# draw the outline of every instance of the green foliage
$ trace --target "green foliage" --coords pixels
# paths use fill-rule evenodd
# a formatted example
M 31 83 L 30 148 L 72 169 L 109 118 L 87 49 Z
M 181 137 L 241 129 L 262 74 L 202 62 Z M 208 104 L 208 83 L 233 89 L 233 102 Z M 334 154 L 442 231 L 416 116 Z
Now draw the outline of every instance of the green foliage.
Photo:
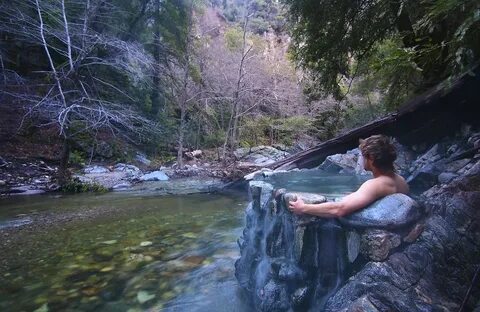
M 345 95 L 344 80 L 364 74 L 366 68 L 370 70 L 366 74 L 383 80 L 378 86 L 383 88 L 388 94 L 389 107 L 395 107 L 413 92 L 419 92 L 451 76 L 462 72 L 480 59 L 480 9 L 477 1 L 451 0 L 392 1 L 388 0 L 373 1 L 325 0 L 283 0 L 288 4 L 289 19 L 292 28 L 293 44 L 290 51 L 297 63 L 313 76 L 311 80 L 312 86 L 307 88 L 307 92 L 314 91 L 314 96 L 330 94 L 341 100 Z
M 240 50 L 242 48 L 243 40 L 243 30 L 237 27 L 229 27 L 225 32 L 224 34 L 225 40 L 226 45 L 229 50 L 234 51 Z
M 189 63 L 189 73 L 191 78 L 194 82 L 198 84 L 202 84 L 203 82 L 203 81 L 199 66 L 196 64 Z
M 85 166 L 85 155 L 82 151 L 76 150 L 72 150 L 74 151 L 70 152 L 69 159 L 69 164 L 75 166 Z
M 95 183 L 86 183 L 82 182 L 77 178 L 73 178 L 61 188 L 61 191 L 67 193 L 83 193 L 87 192 L 98 193 L 104 193 L 108 192 L 108 189 L 99 184 Z
M 422 72 L 415 62 L 415 52 L 411 49 L 404 48 L 399 37 L 392 37 L 377 44 L 369 55 L 360 64 L 356 64 L 356 69 L 357 75 L 361 77 L 353 88 L 353 93 L 357 93 L 368 97 L 368 93 L 375 90 L 387 95 L 385 102 L 388 110 L 393 110 L 397 108 L 409 98 L 421 83 L 422 79 Z
M 333 138 L 343 126 L 343 121 L 344 111 L 340 109 L 332 109 L 330 110 L 326 110 L 316 115 L 313 124 L 316 130 L 316 135 L 320 140 L 324 141 Z
M 270 25 L 268 22 L 261 18 L 252 18 L 249 23 L 251 31 L 256 34 L 260 34 L 260 35 L 268 31 L 270 27 Z
M 351 105 L 344 111 L 342 119 L 343 119 L 343 126 L 344 130 L 348 130 L 362 126 L 374 120 L 380 116 L 384 115 L 386 110 L 382 102 L 377 104 L 353 105 Z
M 208 148 L 217 147 L 222 145 L 225 140 L 225 131 L 221 130 L 216 130 L 211 133 L 206 133 L 203 137 L 203 145 Z
M 245 147 L 274 144 L 278 143 L 286 145 L 292 145 L 298 137 L 304 134 L 311 134 L 315 132 L 312 118 L 304 116 L 295 116 L 284 118 L 273 118 L 266 116 L 261 116 L 256 118 L 245 119 L 241 131 L 241 146 Z

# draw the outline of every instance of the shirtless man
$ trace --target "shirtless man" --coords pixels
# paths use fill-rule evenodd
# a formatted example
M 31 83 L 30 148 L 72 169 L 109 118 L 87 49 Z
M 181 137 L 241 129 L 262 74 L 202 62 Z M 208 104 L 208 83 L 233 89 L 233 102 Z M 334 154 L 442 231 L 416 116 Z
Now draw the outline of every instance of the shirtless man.
M 364 169 L 373 173 L 374 178 L 363 183 L 357 191 L 346 196 L 338 202 L 328 202 L 317 204 L 307 204 L 300 198 L 289 203 L 289 209 L 293 212 L 299 214 L 309 214 L 321 217 L 331 218 L 336 217 L 343 217 L 357 210 L 364 208 L 378 199 L 391 194 L 398 193 L 408 194 L 409 188 L 403 177 L 396 174 L 393 163 L 396 158 L 396 152 L 394 147 L 389 138 L 383 135 L 374 135 L 360 141 L 359 147 L 364 159 Z

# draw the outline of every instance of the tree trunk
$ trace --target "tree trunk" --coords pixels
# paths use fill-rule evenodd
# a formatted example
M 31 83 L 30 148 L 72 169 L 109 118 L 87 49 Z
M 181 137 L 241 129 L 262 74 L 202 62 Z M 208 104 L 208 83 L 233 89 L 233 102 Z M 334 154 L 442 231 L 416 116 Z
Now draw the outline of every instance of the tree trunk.
M 154 64 L 153 83 L 153 88 L 152 93 L 150 97 L 151 101 L 151 113 L 153 116 L 157 116 L 160 109 L 161 104 L 160 81 L 160 55 L 161 57 L 160 48 L 160 0 L 155 0 L 155 24 L 154 29 L 155 29 L 153 45 L 153 54 L 155 62 Z
M 181 108 L 180 121 L 178 142 L 177 163 L 180 169 L 183 168 L 183 151 L 184 137 L 185 117 L 185 107 L 184 103 Z
M 63 143 L 62 152 L 61 154 L 59 168 L 57 178 L 58 182 L 60 186 L 64 186 L 70 179 L 70 174 L 68 170 L 68 165 L 70 153 L 70 141 L 69 139 L 65 137 Z

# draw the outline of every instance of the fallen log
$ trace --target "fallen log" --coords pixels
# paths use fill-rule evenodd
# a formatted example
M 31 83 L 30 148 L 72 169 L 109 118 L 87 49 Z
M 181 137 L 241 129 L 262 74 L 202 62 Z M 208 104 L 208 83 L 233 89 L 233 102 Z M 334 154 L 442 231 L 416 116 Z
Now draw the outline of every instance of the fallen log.
M 479 109 L 480 101 L 480 66 L 478 65 L 470 71 L 452 81 L 446 81 L 414 98 L 397 111 L 360 127 L 351 130 L 346 133 L 324 142 L 314 147 L 272 164 L 268 167 L 277 170 L 288 170 L 296 168 L 313 168 L 321 164 L 328 155 L 343 153 L 358 146 L 360 138 L 364 138 L 376 134 L 383 134 L 394 137 L 402 144 L 409 146 L 424 143 L 429 144 L 437 141 L 443 137 L 454 134 L 463 124 L 480 125 Z

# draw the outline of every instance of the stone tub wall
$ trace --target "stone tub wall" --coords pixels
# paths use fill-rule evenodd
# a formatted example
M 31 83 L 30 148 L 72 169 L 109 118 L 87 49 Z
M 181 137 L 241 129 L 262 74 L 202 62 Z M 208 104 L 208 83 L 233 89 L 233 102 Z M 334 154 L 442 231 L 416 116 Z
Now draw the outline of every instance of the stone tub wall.
M 328 221 L 317 218 L 291 215 L 285 205 L 286 190 L 275 192 L 271 186 L 260 182 L 254 182 L 251 187 L 253 201 L 247 210 L 247 223 L 242 237 L 239 241 L 241 256 L 236 265 L 236 277 L 257 311 L 437 311 L 480 311 L 480 178 L 480 132 L 475 132 L 469 127 L 465 127 L 462 131 L 432 146 L 422 146 L 400 147 L 400 158 L 410 160 L 399 164 L 399 170 L 417 193 L 414 198 L 422 205 L 410 211 L 424 212 L 420 215 L 410 214 L 403 215 L 404 224 L 394 228 L 393 224 L 360 224 L 355 217 Z M 321 202 L 323 198 L 304 195 L 311 202 Z M 338 168 L 344 168 L 344 162 L 338 162 Z
M 479 301 L 480 295 L 480 280 L 472 280 L 480 265 L 480 171 L 456 180 L 448 184 L 438 185 L 426 192 L 422 196 L 429 216 L 426 220 L 423 231 L 415 242 L 403 249 L 390 255 L 385 261 L 370 261 L 356 274 L 349 279 L 337 293 L 328 300 L 325 311 L 432 311 L 459 311 L 463 304 L 464 311 L 480 311 Z M 471 292 L 467 299 L 467 292 L 471 286 Z
M 255 181 L 250 184 L 252 201 L 247 209 L 246 227 L 239 242 L 241 256 L 236 265 L 236 277 L 257 311 L 304 311 L 309 310 L 316 311 L 324 309 L 328 299 L 338 291 L 348 277 L 370 260 L 376 261 L 385 260 L 390 253 L 414 241 L 418 235 L 421 224 L 415 222 L 421 218 L 421 210 L 416 203 L 408 197 L 400 194 L 393 195 L 377 202 L 360 213 L 338 220 L 292 214 L 287 208 L 288 202 L 299 196 L 308 203 L 318 203 L 326 201 L 325 197 L 316 194 L 302 193 L 287 193 L 284 189 L 276 190 L 267 183 Z

